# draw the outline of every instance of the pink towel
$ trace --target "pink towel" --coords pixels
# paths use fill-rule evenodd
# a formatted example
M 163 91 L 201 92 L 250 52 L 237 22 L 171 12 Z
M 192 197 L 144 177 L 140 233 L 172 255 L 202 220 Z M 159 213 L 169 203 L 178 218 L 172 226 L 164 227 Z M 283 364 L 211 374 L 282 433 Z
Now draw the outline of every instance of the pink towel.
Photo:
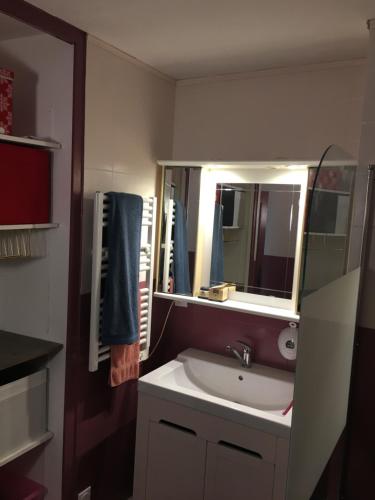
M 138 379 L 140 370 L 139 364 L 140 352 L 140 342 L 138 341 L 133 344 L 111 345 L 111 364 L 109 378 L 109 383 L 111 387 L 115 387 L 129 380 Z M 139 286 L 138 303 L 138 318 L 140 324 L 140 311 L 141 295 L 140 290 L 148 285 L 146 282 L 140 282 Z
M 115 387 L 129 380 L 135 379 L 139 379 L 139 367 L 140 345 L 139 342 L 128 345 L 111 345 L 111 362 L 109 382 L 111 387 Z

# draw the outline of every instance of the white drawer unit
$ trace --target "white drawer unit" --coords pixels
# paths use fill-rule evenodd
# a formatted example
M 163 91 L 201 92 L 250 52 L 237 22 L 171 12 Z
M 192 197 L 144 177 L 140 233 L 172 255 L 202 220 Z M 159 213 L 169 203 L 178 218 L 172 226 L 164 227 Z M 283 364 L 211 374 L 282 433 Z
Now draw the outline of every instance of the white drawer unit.
M 48 432 L 47 399 L 47 368 L 7 384 L 0 386 L 0 427 L 1 431 L 0 448 L 0 466 L 10 461 L 52 437 L 52 433 Z
M 151 422 L 149 430 L 147 478 L 145 485 L 145 495 L 148 500 L 174 500 L 178 491 L 178 500 L 189 500 L 202 498 L 204 491 L 204 479 L 206 444 L 205 440 L 198 437 L 192 432 L 179 426 L 173 425 L 167 422 Z
M 231 498 L 237 500 L 285 500 L 286 473 L 289 447 L 289 440 L 203 412 L 140 392 L 138 410 L 134 490 L 133 500 L 226 500 Z
M 247 449 L 236 446 L 230 443 L 222 442 L 216 443 L 207 443 L 207 450 L 205 500 L 226 500 L 231 498 L 237 500 L 273 500 L 274 474 L 275 465 L 265 461 L 260 454 Z

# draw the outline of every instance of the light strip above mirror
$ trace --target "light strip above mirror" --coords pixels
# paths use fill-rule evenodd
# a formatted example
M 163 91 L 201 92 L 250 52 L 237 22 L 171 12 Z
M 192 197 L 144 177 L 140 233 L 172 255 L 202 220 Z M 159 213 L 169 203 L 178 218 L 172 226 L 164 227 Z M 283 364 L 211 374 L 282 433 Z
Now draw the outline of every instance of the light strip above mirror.
M 239 169 L 243 168 L 260 169 L 264 170 L 267 169 L 303 170 L 304 170 L 308 167 L 318 167 L 319 162 L 315 161 L 297 161 L 289 162 L 284 160 L 282 161 L 261 161 L 257 162 L 251 161 L 228 162 L 198 161 L 184 161 L 160 160 L 156 163 L 160 166 L 171 167 L 198 167 L 215 170 L 220 169 Z
M 260 169 L 274 169 L 297 170 L 304 170 L 309 167 L 318 167 L 320 162 L 315 160 L 313 161 L 304 160 L 300 161 L 286 160 L 258 161 L 232 161 L 228 162 L 222 161 L 185 161 L 163 160 L 158 160 L 157 163 L 159 166 L 172 167 L 199 167 L 207 169 L 239 169 L 243 168 Z M 334 166 L 358 166 L 357 162 L 353 160 L 345 160 L 333 161 L 326 160 L 324 165 L 325 167 Z

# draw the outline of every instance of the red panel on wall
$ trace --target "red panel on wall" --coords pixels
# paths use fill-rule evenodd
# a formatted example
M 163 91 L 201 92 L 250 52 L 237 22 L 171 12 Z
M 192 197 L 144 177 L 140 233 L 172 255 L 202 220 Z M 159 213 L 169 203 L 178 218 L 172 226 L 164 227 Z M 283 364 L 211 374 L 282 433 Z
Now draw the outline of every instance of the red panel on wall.
M 27 147 L 0 143 L 0 224 L 4 225 L 13 224 L 33 224 L 50 222 L 50 155 L 48 151 Z

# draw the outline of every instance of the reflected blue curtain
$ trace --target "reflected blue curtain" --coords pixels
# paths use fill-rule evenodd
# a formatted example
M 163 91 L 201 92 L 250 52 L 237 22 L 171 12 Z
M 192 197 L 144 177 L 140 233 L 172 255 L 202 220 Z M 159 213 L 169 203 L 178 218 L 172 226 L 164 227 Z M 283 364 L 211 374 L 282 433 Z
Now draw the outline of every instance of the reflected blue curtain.
M 188 242 L 187 234 L 186 213 L 185 208 L 179 200 L 175 200 L 175 213 L 174 236 L 174 293 L 181 294 L 191 294 L 190 276 L 189 269 Z

